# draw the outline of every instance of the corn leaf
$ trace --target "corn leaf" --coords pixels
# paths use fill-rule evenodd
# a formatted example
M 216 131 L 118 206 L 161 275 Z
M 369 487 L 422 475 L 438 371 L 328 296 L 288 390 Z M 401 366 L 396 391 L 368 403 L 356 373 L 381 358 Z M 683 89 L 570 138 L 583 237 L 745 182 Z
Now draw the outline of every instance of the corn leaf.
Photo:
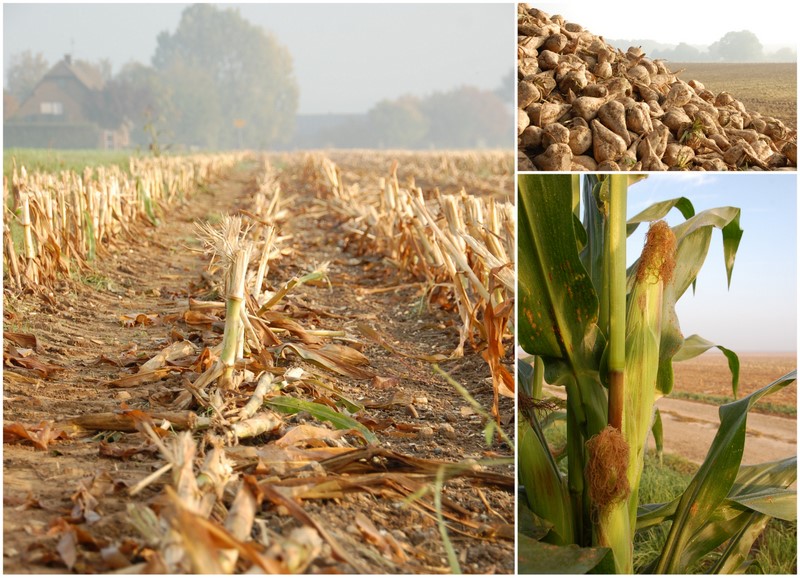
M 520 574 L 584 574 L 593 570 L 601 573 L 608 563 L 606 559 L 611 557 L 610 550 L 606 548 L 582 548 L 576 545 L 560 546 L 542 543 L 524 535 L 518 535 L 519 548 L 518 553 L 518 570 Z
M 597 316 L 597 299 L 592 283 L 578 257 L 570 199 L 571 183 L 569 175 L 548 176 L 524 175 L 519 177 L 519 205 L 521 212 L 519 254 L 524 256 L 519 265 L 520 321 L 520 345 L 531 354 L 560 359 L 576 358 L 584 349 L 584 342 Z
M 656 407 L 654 421 L 651 429 L 654 438 L 656 449 L 656 453 L 660 464 L 663 463 L 663 427 L 660 410 Z
M 640 223 L 655 221 L 664 218 L 673 208 L 677 208 L 686 220 L 695 215 L 695 210 L 693 205 L 689 199 L 685 197 L 680 197 L 674 199 L 662 201 L 653 204 L 628 220 L 627 227 L 627 235 L 630 236 L 638 227 Z
M 375 373 L 358 367 L 369 363 L 369 359 L 356 350 L 346 346 L 332 343 L 328 343 L 322 346 L 309 345 L 297 343 L 286 343 L 276 348 L 275 355 L 279 356 L 286 349 L 293 351 L 302 358 L 318 366 L 348 377 L 359 379 L 372 379 Z
M 568 391 L 568 402 L 574 411 L 577 422 L 588 437 L 600 431 L 605 426 L 607 406 L 604 390 L 600 387 L 597 369 L 605 344 L 605 338 L 597 326 L 598 300 L 592 282 L 580 260 L 574 229 L 574 216 L 572 204 L 572 180 L 570 175 L 523 175 L 518 178 L 520 219 L 519 226 L 519 280 L 519 344 L 530 354 L 541 356 L 545 364 L 545 378 L 550 384 L 565 385 Z
M 367 428 L 362 424 L 353 418 L 342 414 L 327 406 L 316 403 L 285 396 L 278 396 L 271 399 L 267 403 L 272 409 L 288 414 L 294 414 L 304 410 L 320 421 L 326 421 L 332 424 L 336 429 L 356 430 L 371 444 L 377 444 L 379 439 Z
M 721 406 L 719 410 L 721 424 L 704 462 L 680 498 L 670 531 L 657 567 L 656 573 L 679 573 L 685 571 L 687 562 L 682 555 L 695 535 L 709 520 L 731 491 L 737 478 L 744 448 L 748 410 L 761 398 L 785 387 L 796 380 L 796 370 L 740 400 Z
M 768 516 L 756 513 L 752 513 L 736 535 L 730 541 L 714 567 L 708 572 L 712 574 L 726 574 L 743 573 L 746 568 L 751 563 L 747 561 L 751 549 L 756 539 L 760 536 L 769 520 Z
M 695 334 L 686 338 L 680 349 L 673 358 L 673 362 L 678 362 L 688 360 L 698 356 L 710 349 L 716 347 L 724 354 L 727 359 L 732 378 L 732 389 L 734 398 L 737 397 L 739 381 L 740 365 L 738 355 L 734 352 L 720 345 L 711 342 Z
M 564 545 L 575 542 L 575 536 L 572 511 L 567 483 L 559 471 L 556 463 L 551 454 L 535 415 L 530 421 L 520 414 L 518 431 L 519 477 L 525 489 L 528 504 L 533 513 L 553 525 L 547 539 L 551 543 Z
M 763 492 L 768 488 L 777 495 L 782 494 L 784 490 L 795 482 L 797 477 L 797 460 L 796 455 L 786 459 L 754 465 L 742 466 L 728 496 L 727 500 L 734 502 L 747 500 L 749 496 Z M 643 505 L 639 507 L 637 518 L 637 531 L 671 520 L 677 510 L 681 497 L 680 496 L 667 503 Z M 788 520 L 795 512 L 773 512 L 773 516 Z

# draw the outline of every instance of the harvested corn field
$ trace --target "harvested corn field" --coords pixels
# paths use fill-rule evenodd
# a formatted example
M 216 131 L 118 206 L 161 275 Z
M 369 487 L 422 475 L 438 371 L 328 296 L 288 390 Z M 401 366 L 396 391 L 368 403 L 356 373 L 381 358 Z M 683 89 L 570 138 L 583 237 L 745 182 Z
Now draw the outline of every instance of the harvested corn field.
M 756 108 L 747 108 L 737 94 L 723 90 L 716 92 L 705 85 L 702 77 L 687 76 L 663 60 L 651 59 L 638 47 L 631 47 L 625 52 L 611 46 L 603 38 L 558 15 L 550 15 L 528 4 L 519 4 L 518 13 L 518 129 L 519 169 L 525 171 L 617 171 L 703 170 L 712 171 L 743 170 L 796 170 L 797 128 Z M 771 93 L 772 80 L 758 88 Z M 796 95 L 792 107 L 796 109 Z
M 512 573 L 514 521 L 513 417 L 512 341 L 514 220 L 512 211 L 513 157 L 497 153 L 363 153 L 203 158 L 204 171 L 159 163 L 152 183 L 133 165 L 129 174 L 39 175 L 18 173 L 5 190 L 4 321 L 4 571 L 12 572 L 236 573 L 250 571 L 281 573 Z

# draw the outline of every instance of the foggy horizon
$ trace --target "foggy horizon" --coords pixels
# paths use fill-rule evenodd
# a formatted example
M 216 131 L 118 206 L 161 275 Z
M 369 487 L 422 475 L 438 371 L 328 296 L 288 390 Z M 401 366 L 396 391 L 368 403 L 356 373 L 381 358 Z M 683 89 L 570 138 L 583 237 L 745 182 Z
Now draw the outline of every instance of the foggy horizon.
M 270 34 L 291 53 L 294 76 L 299 87 L 298 115 L 339 114 L 363 114 L 380 101 L 407 95 L 423 97 L 465 86 L 494 91 L 515 65 L 514 4 L 431 5 L 427 4 L 239 4 L 215 3 L 219 9 L 237 8 L 243 18 Z M 107 57 L 115 74 L 130 61 L 150 66 L 159 32 L 174 33 L 186 4 L 3 4 L 4 88 L 11 56 L 27 51 L 41 53 L 51 67 L 69 53 L 74 59 L 94 62 Z M 505 42 L 480 42 L 480 38 L 507 38 Z
M 571 1 L 553 2 L 528 2 L 533 6 L 551 15 L 559 14 L 569 21 L 579 24 L 592 33 L 608 39 L 651 40 L 660 43 L 676 45 L 682 43 L 707 46 L 717 41 L 728 32 L 748 30 L 754 33 L 768 52 L 784 47 L 797 48 L 796 18 L 775 18 L 786 6 L 773 0 L 760 3 L 758 11 L 720 11 L 719 5 L 680 1 L 672 5 L 674 10 L 660 10 L 654 18 L 641 17 L 650 14 L 632 15 L 629 9 L 636 9 L 635 4 L 624 10 L 620 4 L 588 4 Z

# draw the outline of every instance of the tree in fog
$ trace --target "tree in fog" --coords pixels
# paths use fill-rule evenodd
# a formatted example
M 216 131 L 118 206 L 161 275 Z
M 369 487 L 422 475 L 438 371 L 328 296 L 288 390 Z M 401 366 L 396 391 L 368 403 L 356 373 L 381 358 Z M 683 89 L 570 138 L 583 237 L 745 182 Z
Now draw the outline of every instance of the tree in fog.
M 422 102 L 422 109 L 429 121 L 430 125 L 427 141 L 436 148 L 478 148 L 503 146 L 510 147 L 512 143 L 512 117 L 502 99 L 493 92 L 468 86 L 464 86 L 444 93 L 435 93 Z
M 495 93 L 505 102 L 511 105 L 514 104 L 517 87 L 517 72 L 512 68 L 503 77 L 499 86 L 495 89 Z
M 790 47 L 782 47 L 773 53 L 766 56 L 768 61 L 775 62 L 797 62 L 797 55 L 796 50 Z
M 171 107 L 171 102 L 165 99 L 161 87 L 161 79 L 154 69 L 136 62 L 130 62 L 122 67 L 120 71 L 106 83 L 103 93 L 104 99 L 104 110 L 110 124 L 127 121 L 131 123 L 131 138 L 135 143 L 153 145 L 157 144 L 158 135 L 163 129 L 163 116 Z
M 7 83 L 9 91 L 20 104 L 30 95 L 37 84 L 43 77 L 50 67 L 42 53 L 33 54 L 29 49 L 23 52 L 11 55 L 7 76 Z
M 709 48 L 709 54 L 713 60 L 719 60 L 727 62 L 751 62 L 763 60 L 763 47 L 757 36 L 751 31 L 743 30 L 735 32 L 728 32 L 721 39 L 714 43 Z
M 185 144 L 216 148 L 236 148 L 241 143 L 244 147 L 261 148 L 286 141 L 291 135 L 298 99 L 298 88 L 293 76 L 291 56 L 272 36 L 242 18 L 237 10 L 217 8 L 207 4 L 196 4 L 185 9 L 175 33 L 162 32 L 158 37 L 152 66 L 160 73 L 164 89 L 171 100 L 171 115 L 166 118 L 176 140 Z
M 383 100 L 373 107 L 368 114 L 368 123 L 376 141 L 370 145 L 382 148 L 418 148 L 422 143 L 428 131 L 429 123 L 420 108 L 420 100 L 412 96 L 405 96 L 395 100 Z
M 693 46 L 683 42 L 680 42 L 671 52 L 666 55 L 666 59 L 678 62 L 696 62 L 701 60 L 701 51 Z

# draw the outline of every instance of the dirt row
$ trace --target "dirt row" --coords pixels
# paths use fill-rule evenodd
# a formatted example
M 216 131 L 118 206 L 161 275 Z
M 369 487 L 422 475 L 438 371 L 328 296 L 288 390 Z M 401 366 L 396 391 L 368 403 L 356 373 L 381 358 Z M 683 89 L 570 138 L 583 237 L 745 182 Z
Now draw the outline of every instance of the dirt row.
M 96 263 L 96 269 L 60 286 L 49 295 L 4 295 L 4 331 L 36 336 L 35 359 L 58 369 L 40 371 L 6 366 L 4 374 L 4 425 L 18 424 L 40 434 L 39 424 L 64 434 L 41 450 L 28 442 L 4 443 L 4 571 L 11 573 L 106 572 L 126 567 L 157 569 L 143 538 L 129 522 L 128 503 L 157 503 L 167 479 L 161 477 L 132 500 L 129 489 L 164 464 L 158 452 L 137 433 L 79 431 L 68 424 L 76 416 L 133 409 L 152 411 L 175 402 L 183 389 L 180 375 L 155 383 L 120 388 L 108 385 L 179 337 L 209 345 L 222 339 L 215 327 L 199 330 L 182 322 L 189 298 L 214 298 L 195 226 L 197 220 L 218 221 L 221 215 L 247 208 L 260 164 L 250 163 L 199 191 L 189 202 L 164 213 L 159 228 L 143 227 L 138 239 L 119 243 Z M 458 342 L 458 315 L 426 302 L 422 287 L 396 270 L 383 256 L 349 252 L 338 221 L 315 202 L 315 184 L 301 180 L 303 158 L 282 159 L 282 188 L 290 199 L 290 216 L 280 230 L 282 257 L 271 264 L 268 280 L 273 289 L 327 261 L 330 284 L 305 285 L 292 292 L 281 311 L 308 329 L 344 332 L 346 345 L 359 349 L 370 361 L 371 379 L 359 379 L 333 375 L 287 354 L 278 364 L 312 371 L 325 386 L 367 408 L 357 417 L 377 435 L 379 454 L 366 454 L 352 465 L 369 472 L 396 476 L 376 487 L 354 489 L 335 498 L 302 500 L 301 507 L 331 538 L 304 567 L 307 572 L 346 573 L 448 573 L 450 569 L 429 491 L 417 503 L 404 498 L 432 486 L 419 472 L 441 462 L 471 464 L 471 473 L 448 480 L 442 494 L 449 536 L 463 572 L 513 573 L 514 484 L 511 448 L 495 442 L 490 448 L 484 441 L 484 421 L 429 364 L 412 356 L 450 352 Z M 440 365 L 488 410 L 492 403 L 490 372 L 477 351 L 444 363 Z M 288 477 L 292 468 L 265 467 L 264 451 L 275 438 L 265 436 L 240 443 L 235 452 L 239 473 Z M 304 525 L 286 509 L 265 501 L 260 508 L 254 539 L 287 536 Z M 298 425 L 327 426 L 303 412 L 286 418 L 281 434 Z M 366 323 L 405 356 L 391 353 L 358 331 Z M 512 432 L 513 402 L 503 399 L 501 410 L 507 431 Z M 305 448 L 330 445 L 335 436 L 304 440 Z M 334 476 L 333 469 L 315 467 L 316 475 Z M 507 465 L 480 466 L 486 461 L 502 459 Z M 340 444 L 364 445 L 351 436 Z M 346 554 L 331 548 L 335 540 Z M 295 391 L 288 394 L 300 397 L 309 392 Z M 123 561 L 108 552 L 123 553 Z

